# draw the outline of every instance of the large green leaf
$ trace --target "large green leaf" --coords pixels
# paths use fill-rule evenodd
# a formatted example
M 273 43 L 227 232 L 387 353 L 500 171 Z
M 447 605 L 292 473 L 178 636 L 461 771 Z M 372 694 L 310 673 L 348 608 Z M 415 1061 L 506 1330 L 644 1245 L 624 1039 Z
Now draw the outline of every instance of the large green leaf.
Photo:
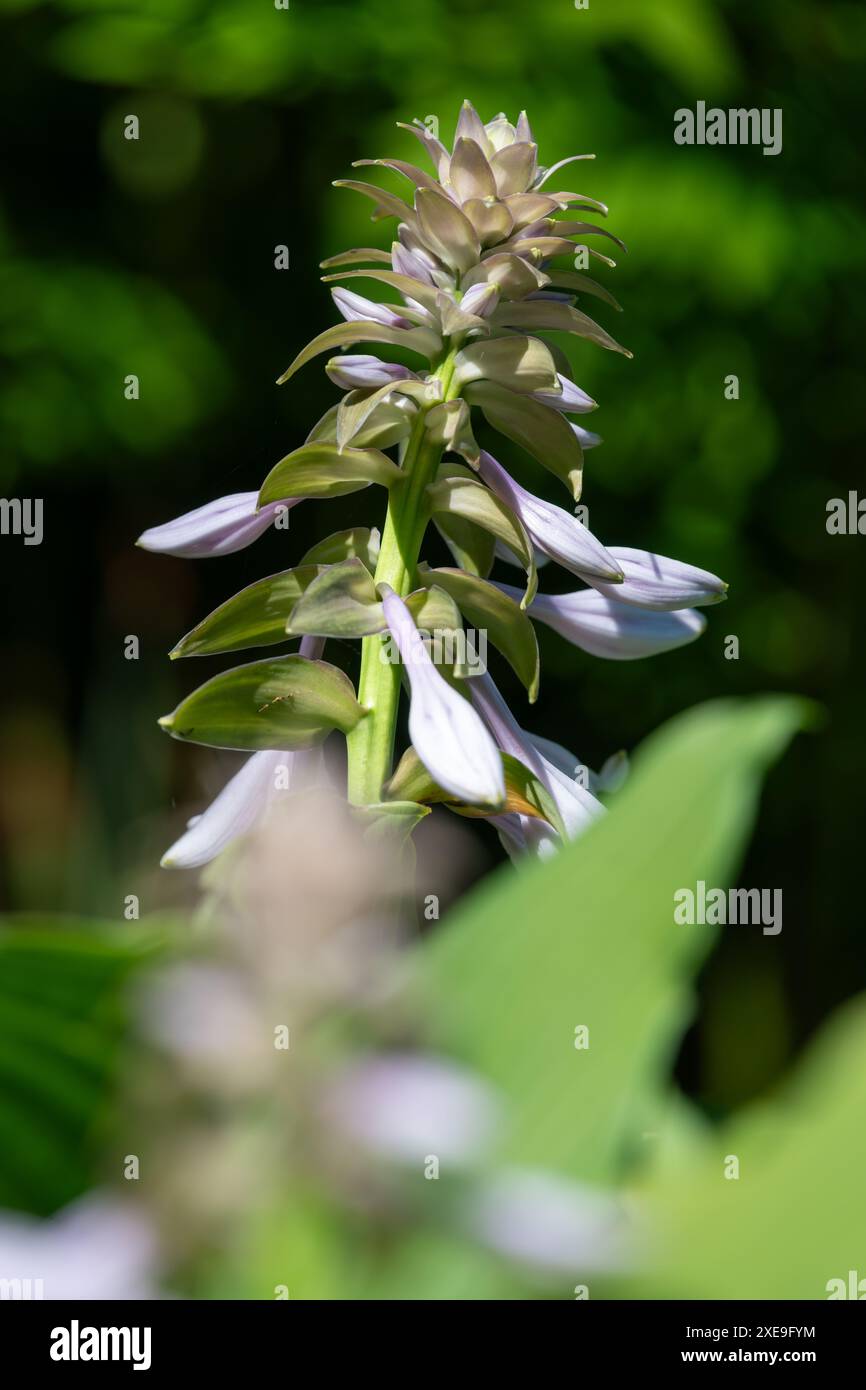
M 279 461 L 267 476 L 259 494 L 258 507 L 290 497 L 334 497 L 357 491 L 372 483 L 378 483 L 388 487 L 403 480 L 404 476 L 396 464 L 376 449 L 345 448 L 341 452 L 336 444 L 320 441 L 304 445 Z
M 690 1149 L 688 1163 L 669 1168 L 640 1189 L 640 1200 L 650 1232 L 650 1260 L 620 1291 L 627 1297 L 801 1300 L 849 1296 L 849 1271 L 857 1271 L 855 1282 L 866 1276 L 863 1239 L 866 1228 L 866 1124 L 866 997 L 861 996 L 831 1019 L 788 1081 L 767 1100 L 752 1105 L 719 1130 L 709 1128 Z M 827 1285 L 840 1280 L 845 1292 Z
M 286 624 L 296 603 L 321 572 L 319 564 L 306 564 L 260 580 L 241 591 L 214 610 L 180 640 L 170 654 L 172 658 L 206 655 L 274 644 L 286 640 Z
M 627 1147 L 653 1126 L 675 1051 L 693 1009 L 691 978 L 713 944 L 716 928 L 675 923 L 673 893 L 702 879 L 713 886 L 729 882 L 751 826 L 763 773 L 804 718 L 804 703 L 789 697 L 768 697 L 747 702 L 723 701 L 702 706 L 664 725 L 639 751 L 631 779 L 608 815 L 550 861 L 504 870 L 467 900 L 424 946 L 422 964 L 430 983 L 439 988 L 438 1043 L 455 1051 L 505 1091 L 512 1104 L 512 1128 L 505 1145 L 505 1158 L 566 1171 L 592 1181 L 612 1181 L 619 1173 Z M 575 1049 L 575 1030 L 582 1025 L 589 1029 L 589 1048 Z
M 114 923 L 94 923 L 23 917 L 0 920 L 0 1208 L 17 1208 L 45 1215 L 74 1198 L 94 1180 L 95 1130 L 104 1116 L 110 1097 L 123 1029 L 122 989 L 131 971 L 151 957 L 157 945 L 157 935 L 126 937 Z
M 330 664 L 295 655 L 254 662 L 217 675 L 184 699 L 172 713 L 159 720 L 160 726 L 177 739 L 212 746 L 251 751 L 270 749 L 296 750 L 320 744 L 333 728 L 349 732 L 367 712 L 356 701 L 353 687 L 343 672 Z

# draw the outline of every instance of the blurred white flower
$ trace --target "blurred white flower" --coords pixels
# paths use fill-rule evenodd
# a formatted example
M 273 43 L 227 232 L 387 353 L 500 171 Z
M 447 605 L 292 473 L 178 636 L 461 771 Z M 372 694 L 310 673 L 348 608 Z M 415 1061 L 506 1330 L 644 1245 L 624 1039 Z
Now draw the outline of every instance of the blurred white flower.
M 412 1054 L 393 1054 L 351 1064 L 329 1088 L 324 1107 L 327 1120 L 350 1139 L 376 1155 L 397 1161 L 422 1165 L 430 1155 L 441 1161 L 462 1166 L 481 1156 L 492 1139 L 499 1121 L 499 1106 L 493 1091 L 475 1075 L 439 1058 Z
M 629 1264 L 631 1244 L 621 1206 L 604 1195 L 569 1180 L 541 1172 L 515 1169 L 495 1175 L 488 1184 L 475 1186 L 464 1216 L 471 1231 L 481 1242 L 507 1258 L 543 1271 L 579 1276 L 593 1272 L 614 1272 Z
M 141 1213 L 111 1197 L 93 1192 L 46 1220 L 11 1212 L 0 1212 L 0 1281 L 21 1281 L 31 1297 L 41 1297 L 47 1300 L 146 1300 L 160 1297 L 156 1284 L 156 1238 L 150 1226 Z

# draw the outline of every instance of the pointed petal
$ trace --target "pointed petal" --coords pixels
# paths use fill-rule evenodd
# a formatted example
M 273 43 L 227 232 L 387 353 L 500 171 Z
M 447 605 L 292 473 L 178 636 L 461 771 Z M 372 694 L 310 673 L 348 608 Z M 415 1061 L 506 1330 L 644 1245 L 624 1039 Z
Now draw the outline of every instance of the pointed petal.
M 461 138 L 456 141 L 450 164 L 449 179 L 453 189 L 462 204 L 471 199 L 495 198 L 497 193 L 496 181 L 487 158 L 478 144 L 474 140 Z
M 434 137 L 422 123 L 409 124 L 402 122 L 397 122 L 398 127 L 412 133 L 423 145 L 440 180 L 448 173 L 449 155 L 445 146 L 438 138 Z
M 496 181 L 499 196 L 504 197 L 527 192 L 535 176 L 537 164 L 537 147 L 531 142 L 520 142 L 500 149 L 493 156 L 490 162 Z
M 493 147 L 488 137 L 486 129 L 477 112 L 471 102 L 464 100 L 458 120 L 455 132 L 455 145 L 460 139 L 465 138 L 475 141 L 488 158 L 493 152 Z
M 545 623 L 575 645 L 592 655 L 613 660 L 638 659 L 675 649 L 696 639 L 706 628 L 706 619 L 692 608 L 673 612 L 653 612 L 616 601 L 592 589 L 562 595 L 537 595 L 530 609 L 531 616 Z M 521 591 L 501 585 L 508 594 L 519 597 Z
M 473 226 L 456 205 L 445 196 L 427 189 L 420 189 L 416 191 L 415 204 L 420 235 L 433 252 L 447 264 L 463 274 L 478 262 L 480 256 L 480 244 Z
M 597 408 L 597 403 L 575 384 L 562 374 L 558 374 L 559 389 L 555 392 L 538 391 L 533 393 L 535 398 L 550 407 L 566 413 L 587 413 Z
M 498 245 L 510 236 L 514 228 L 513 220 L 509 210 L 504 202 L 494 199 L 471 198 L 463 204 L 463 212 L 472 224 L 481 245 L 485 247 Z
M 499 113 L 494 119 L 486 124 L 485 129 L 489 140 L 495 151 L 514 144 L 517 138 L 515 128 L 508 120 L 504 113 Z
M 482 449 L 479 459 L 479 471 L 492 490 L 506 502 L 519 517 L 534 543 L 543 551 L 569 571 L 583 577 L 587 575 L 616 583 L 621 571 L 617 562 L 589 530 L 573 515 L 531 494 L 519 486 L 489 453 Z M 531 611 L 535 617 L 536 598 Z
M 505 785 L 501 761 L 496 745 L 472 705 L 448 684 L 436 669 L 406 605 L 392 590 L 382 585 L 384 613 L 408 675 L 411 691 L 409 735 L 418 756 L 439 785 L 461 800 L 471 804 L 495 807 L 501 806 L 505 798 Z
M 161 863 L 165 868 L 196 868 L 210 861 L 237 837 L 250 831 L 261 818 L 275 795 L 278 776 L 284 784 L 290 779 L 293 756 L 291 752 L 267 750 L 252 754 L 201 816 L 194 817 L 184 835 L 163 855 Z
M 600 592 L 618 601 L 654 611 L 670 611 L 718 603 L 726 598 L 728 586 L 713 574 L 680 561 L 627 547 L 614 547 L 610 550 L 622 567 L 626 580 L 615 588 L 602 584 L 594 584 Z
M 333 300 L 338 310 L 347 322 L 373 322 L 399 329 L 411 329 L 411 321 L 400 315 L 392 306 L 372 301 L 350 290 L 340 287 L 336 287 L 331 290 Z
M 503 751 L 516 758 L 531 770 L 552 796 L 570 838 L 574 837 L 605 812 L 602 804 L 587 790 L 543 756 L 534 739 L 521 728 L 489 674 L 485 673 L 469 682 L 472 699 Z
M 393 243 L 391 258 L 392 267 L 395 273 L 401 274 L 426 285 L 433 286 L 434 282 L 431 270 L 432 257 L 424 257 L 418 252 L 409 250 L 398 241 Z
M 528 142 L 533 143 L 533 135 L 526 111 L 522 110 L 519 115 L 515 130 L 516 139 L 520 142 Z
M 146 530 L 135 544 L 148 551 L 183 557 L 202 557 L 229 554 L 248 546 L 268 529 L 277 517 L 300 501 L 300 497 L 289 497 L 256 511 L 257 492 L 249 492 L 229 495 L 206 504 L 167 523 Z

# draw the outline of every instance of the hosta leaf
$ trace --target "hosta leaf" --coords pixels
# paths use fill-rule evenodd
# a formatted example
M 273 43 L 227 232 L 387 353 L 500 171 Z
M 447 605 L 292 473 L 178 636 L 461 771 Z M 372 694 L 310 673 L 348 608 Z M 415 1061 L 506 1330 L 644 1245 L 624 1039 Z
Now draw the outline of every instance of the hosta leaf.
M 492 584 L 478 577 L 453 568 L 430 569 L 423 565 L 419 567 L 419 576 L 424 585 L 439 585 L 453 598 L 468 621 L 480 632 L 486 632 L 491 642 L 506 658 L 528 691 L 530 703 L 534 703 L 538 693 L 539 675 L 539 653 L 534 628 L 524 610 Z
M 377 528 L 362 528 L 358 527 L 335 533 L 310 547 L 300 562 L 301 567 L 308 566 L 331 565 L 356 556 L 362 560 L 371 573 L 375 572 L 380 546 L 380 534 Z
M 294 608 L 286 626 L 286 631 L 291 635 L 305 634 L 348 638 L 366 636 L 381 629 L 381 607 L 372 575 L 360 559 L 353 557 L 325 569 L 309 586 Z
M 162 718 L 159 725 L 175 738 L 204 745 L 250 751 L 277 749 L 295 750 L 317 745 L 335 728 L 349 733 L 366 713 L 357 701 L 350 681 L 341 670 L 327 663 L 294 655 L 259 661 L 238 667 L 212 678 L 183 700 L 172 714 Z
M 651 1270 L 639 1268 L 615 1296 L 688 1299 L 801 1300 L 863 1298 L 863 1231 L 866 1226 L 866 1192 L 862 1179 L 866 1157 L 866 998 L 861 994 L 832 1015 L 796 1062 L 791 1075 L 775 1082 L 770 1093 L 695 1141 L 686 1164 L 641 1185 L 638 1195 L 656 1251 Z M 737 1156 L 738 1181 L 718 1178 L 727 1155 Z
M 509 390 L 492 382 L 474 382 L 466 388 L 465 397 L 469 403 L 480 407 L 491 426 L 525 449 L 568 487 L 576 500 L 580 497 L 582 478 L 583 452 L 574 431 L 560 413 L 538 401 Z
M 318 335 L 305 346 L 278 380 L 276 384 L 284 384 L 304 365 L 320 353 L 362 342 L 380 342 L 404 348 L 428 359 L 437 354 L 441 347 L 441 338 L 430 330 L 421 328 L 401 329 L 366 320 L 337 323 Z
M 94 1184 L 98 1169 L 97 1137 L 115 1086 L 125 1024 L 124 997 L 132 973 L 151 962 L 164 942 L 163 932 L 148 932 L 143 922 L 132 934 L 118 928 L 118 923 L 29 916 L 0 919 L 0 1208 L 22 1210 L 48 1216 Z M 2 1275 L 40 1275 L 40 1270 L 2 1268 Z
M 472 344 L 458 353 L 455 362 L 454 380 L 459 385 L 485 380 L 507 385 L 515 391 L 528 393 L 538 390 L 557 390 L 556 368 L 549 347 L 538 339 L 519 336 L 507 336 Z
M 376 449 L 347 448 L 341 451 L 335 444 L 317 441 L 304 445 L 279 461 L 267 476 L 259 494 L 258 507 L 289 497 L 334 497 L 357 491 L 373 482 L 387 487 L 402 481 L 404 476 L 394 462 Z
M 437 986 L 443 1003 L 435 1040 L 501 1087 L 512 1105 L 506 1157 L 511 1163 L 555 1169 L 593 1184 L 617 1181 L 629 1159 L 647 1154 L 645 1132 L 657 1128 L 678 1047 L 694 1011 L 693 980 L 718 934 L 712 926 L 680 926 L 674 919 L 674 892 L 699 880 L 718 886 L 730 883 L 753 821 L 763 775 L 803 720 L 803 702 L 781 696 L 747 701 L 717 701 L 687 712 L 653 734 L 636 758 L 633 773 L 609 814 L 550 859 L 489 878 L 422 947 L 428 982 Z M 737 1188 L 750 1193 L 756 1174 L 747 1167 L 740 1184 L 721 1178 L 721 1155 L 732 1152 L 722 1134 L 716 1148 L 717 1206 L 738 1204 Z M 681 1223 L 682 1236 L 695 1240 L 695 1205 Z M 743 1229 L 753 1233 L 760 1188 L 756 1188 Z M 588 1029 L 589 1049 L 575 1051 L 575 1026 Z M 736 1269 L 742 1270 L 742 1242 L 735 1246 Z M 701 1173 L 688 1172 L 689 1182 L 700 1182 Z
M 443 518 L 457 518 L 482 528 L 509 547 L 523 564 L 527 574 L 527 590 L 520 607 L 530 604 L 538 586 L 533 547 L 522 523 L 510 507 L 474 478 L 456 470 L 443 470 L 435 483 L 428 488 L 428 495 L 433 516 L 440 524 Z
M 318 564 L 303 564 L 295 568 L 264 578 L 249 586 L 215 609 L 178 642 L 169 655 L 173 658 L 201 656 L 272 644 L 286 640 L 286 623 L 296 603 L 321 571 Z

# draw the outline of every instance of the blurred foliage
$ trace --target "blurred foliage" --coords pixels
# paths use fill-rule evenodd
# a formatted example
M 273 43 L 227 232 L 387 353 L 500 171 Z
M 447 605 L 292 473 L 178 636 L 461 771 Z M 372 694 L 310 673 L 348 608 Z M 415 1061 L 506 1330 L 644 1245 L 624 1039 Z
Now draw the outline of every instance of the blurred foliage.
M 671 1077 L 677 1044 L 694 1008 L 693 976 L 720 933 L 712 925 L 677 925 L 671 912 L 675 890 L 700 878 L 719 886 L 732 881 L 755 817 L 761 780 L 812 712 L 798 699 L 767 697 L 758 700 L 712 702 L 671 721 L 647 741 L 614 813 L 549 861 L 501 871 L 414 949 L 414 970 L 366 1004 L 306 1021 L 276 1073 L 260 1055 L 261 1078 L 229 1054 L 244 1047 L 244 1025 L 225 1008 L 226 941 L 174 932 L 170 957 L 203 968 L 211 1002 L 170 992 L 166 1060 L 131 1110 L 110 1082 L 127 1000 L 139 1001 L 150 964 L 166 965 L 165 929 L 144 926 L 120 943 L 95 923 L 13 923 L 0 936 L 5 1059 L 0 1075 L 0 1129 L 6 1142 L 0 1185 L 3 1200 L 45 1212 L 101 1171 L 116 1173 L 123 1153 L 146 1154 L 153 1133 L 187 1119 L 171 1162 L 144 1159 L 134 1194 L 152 1218 L 163 1208 L 162 1288 L 201 1298 L 271 1298 L 282 1288 L 295 1300 L 571 1299 L 584 1284 L 595 1298 L 825 1298 L 829 1282 L 857 1268 L 865 1208 L 858 1174 L 865 1155 L 862 1117 L 866 1024 L 863 996 L 836 1015 L 782 1086 L 720 1125 L 710 1124 L 685 1100 Z M 409 1019 L 427 1054 L 451 1059 L 503 1101 L 501 1131 L 469 1162 L 443 1156 L 455 1137 L 448 1106 L 433 1102 L 416 1143 L 444 1149 L 439 1181 L 428 1183 L 421 1158 L 364 1150 L 320 1108 L 328 1078 L 396 1030 L 404 1035 Z M 467 1222 L 505 1174 L 534 1174 L 552 1203 L 569 1190 L 582 1201 L 614 1200 L 628 1230 L 626 1262 L 613 1272 L 590 1234 L 563 1247 L 542 1203 L 532 1259 L 498 1256 Z M 197 1187 L 198 1218 L 175 1204 L 185 1176 Z M 139 1032 L 126 1039 L 128 1079 L 148 1049 Z M 99 1123 L 105 1160 L 97 1167 L 82 1141 Z M 229 928 L 235 954 L 249 952 L 240 911 Z M 267 1053 L 272 1016 L 266 1007 L 252 1020 Z M 28 1090 L 39 1097 L 39 1133 L 20 1099 Z M 501 1238 L 527 1217 L 501 1211 Z M 335 877 L 324 861 L 317 872 L 324 898 Z M 576 1024 L 588 1027 L 588 1046 L 575 1048 Z M 135 972 L 136 991 L 120 996 L 119 984 Z M 312 894 L 304 915 L 323 912 Z
M 120 1000 L 126 978 L 153 955 L 154 939 L 147 942 L 139 931 L 118 940 L 117 924 L 68 919 L 7 918 L 0 927 L 0 1206 L 48 1215 L 89 1188 L 98 1170 L 99 1143 L 105 1139 L 104 1122 L 114 1095 L 126 1017 Z
M 30 550 L 3 538 L 13 608 L 1 655 L 6 675 L 0 718 L 0 809 L 7 856 L 1 885 L 11 906 L 117 914 L 128 891 L 150 908 L 191 896 L 195 883 L 159 874 L 155 863 L 181 821 L 222 783 L 232 760 L 170 748 L 153 723 L 190 685 L 165 659 L 174 636 L 255 577 L 295 562 L 312 541 L 343 525 L 381 523 L 373 495 L 299 507 L 285 548 L 270 536 L 246 553 L 202 565 L 142 555 L 132 548 L 139 531 L 221 493 L 254 488 L 336 396 L 316 366 L 280 393 L 272 383 L 302 343 L 336 317 L 315 266 L 346 244 L 386 244 L 389 234 L 331 182 L 364 155 L 416 158 L 415 143 L 393 122 L 436 114 L 446 137 L 465 95 L 486 115 L 527 106 L 547 163 L 581 148 L 599 155 L 574 181 L 610 205 L 610 226 L 630 247 L 615 271 L 600 273 L 626 311 L 599 315 L 636 354 L 633 363 L 587 348 L 573 351 L 576 378 L 601 404 L 592 424 L 606 440 L 588 459 L 585 498 L 594 530 L 607 541 L 669 553 L 719 572 L 732 587 L 701 643 L 647 665 L 596 662 L 542 632 L 542 693 L 527 722 L 598 764 L 615 746 L 633 746 L 670 714 L 713 696 L 785 688 L 818 697 L 830 715 L 821 739 L 803 740 L 772 778 L 742 882 L 784 888 L 786 930 L 770 944 L 728 932 L 700 981 L 704 1008 L 679 1064 L 682 1081 L 710 1110 L 724 1112 L 772 1082 L 832 1008 L 866 982 L 866 945 L 851 905 L 860 889 L 857 857 L 844 851 L 862 814 L 866 754 L 860 735 L 863 676 L 862 543 L 825 533 L 825 502 L 858 485 L 854 447 L 866 420 L 857 362 L 863 313 L 862 88 L 866 11 L 854 3 L 596 0 L 579 12 L 566 0 L 543 0 L 530 11 L 516 0 L 420 0 L 396 14 L 387 0 L 292 0 L 290 8 L 197 0 L 0 0 L 4 29 L 0 110 L 7 154 L 0 224 L 0 455 L 5 493 L 46 498 L 46 542 Z M 696 102 L 784 108 L 784 152 L 674 146 L 673 111 Z M 554 496 L 543 472 L 513 449 L 507 459 L 524 482 Z M 274 271 L 274 246 L 290 246 L 291 271 Z M 123 660 L 123 638 L 140 636 L 141 660 Z M 126 374 L 140 375 L 140 400 L 123 398 Z M 122 138 L 127 114 L 140 116 L 140 140 Z M 740 400 L 724 400 L 724 377 L 740 376 Z M 740 660 L 724 660 L 725 635 L 740 638 Z M 731 1015 L 741 1017 L 736 1049 L 725 1043 Z M 518 711 L 520 688 L 496 668 Z
M 631 1161 L 642 1134 L 656 1124 L 673 1054 L 694 1006 L 687 984 L 719 934 L 712 926 L 676 927 L 672 919 L 674 893 L 685 884 L 730 882 L 751 829 L 762 774 L 785 746 L 805 715 L 799 701 L 769 697 L 745 704 L 715 701 L 678 718 L 647 740 L 611 814 L 547 864 L 494 878 L 486 891 L 452 913 L 442 930 L 424 943 L 426 967 L 438 990 L 436 1034 L 498 1085 L 513 1104 L 513 1127 L 504 1149 L 512 1162 L 550 1165 L 589 1182 L 609 1182 Z M 585 1050 L 576 1049 L 575 1032 L 580 1025 L 589 1031 Z

